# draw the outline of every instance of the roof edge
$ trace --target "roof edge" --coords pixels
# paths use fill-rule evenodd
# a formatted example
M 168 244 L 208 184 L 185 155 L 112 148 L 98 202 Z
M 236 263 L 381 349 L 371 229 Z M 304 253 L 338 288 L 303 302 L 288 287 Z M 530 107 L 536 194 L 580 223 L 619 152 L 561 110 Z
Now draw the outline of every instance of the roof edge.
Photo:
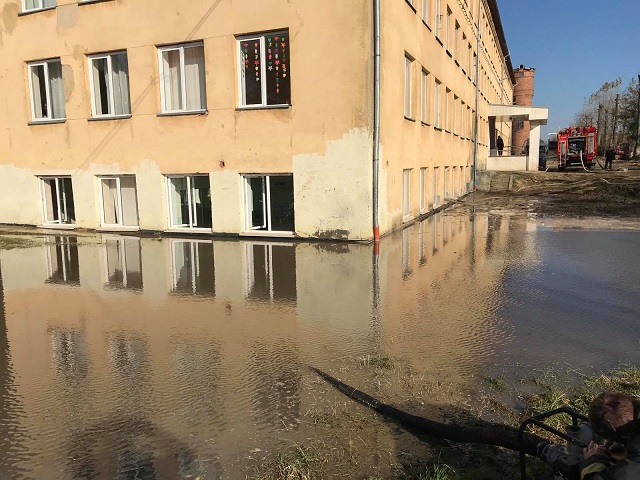
M 512 83 L 514 86 L 516 82 L 515 76 L 510 56 L 507 57 L 509 51 L 506 39 L 502 25 L 499 11 L 497 3 L 497 0 L 487 0 L 487 2 L 498 36 L 503 55 L 505 59 Z

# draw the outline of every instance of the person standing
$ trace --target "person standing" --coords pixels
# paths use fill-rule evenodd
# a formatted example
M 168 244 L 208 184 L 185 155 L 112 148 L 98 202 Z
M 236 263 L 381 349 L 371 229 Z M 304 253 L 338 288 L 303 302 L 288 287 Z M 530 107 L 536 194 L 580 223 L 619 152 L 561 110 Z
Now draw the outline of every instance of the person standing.
M 497 139 L 496 144 L 499 156 L 502 156 L 502 154 L 504 147 L 504 142 L 501 136 L 498 136 Z
M 615 150 L 610 146 L 609 146 L 605 153 L 605 169 L 613 170 L 612 169 L 612 163 L 615 157 Z

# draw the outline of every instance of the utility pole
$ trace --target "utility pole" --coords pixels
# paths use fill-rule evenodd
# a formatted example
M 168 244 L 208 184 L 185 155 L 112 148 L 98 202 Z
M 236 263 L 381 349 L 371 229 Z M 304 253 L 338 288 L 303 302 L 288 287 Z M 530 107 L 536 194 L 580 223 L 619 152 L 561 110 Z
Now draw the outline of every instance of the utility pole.
M 637 109 L 638 117 L 637 115 L 638 122 L 638 126 L 636 134 L 635 145 L 634 150 L 631 157 L 635 157 L 638 153 L 638 149 L 640 142 L 640 74 L 638 74 L 638 81 L 637 90 L 638 104 Z
M 607 141 L 607 137 L 608 117 L 608 109 L 604 107 L 604 115 L 603 136 L 603 145 L 605 145 L 605 148 L 608 148 L 609 144 Z
M 618 114 L 619 98 L 619 94 L 616 95 L 615 105 L 612 136 L 612 144 L 613 146 L 617 145 L 616 138 Z
M 601 125 L 602 115 L 603 105 L 599 103 L 598 108 L 597 122 L 596 126 L 597 130 L 597 134 L 600 135 L 601 133 Z

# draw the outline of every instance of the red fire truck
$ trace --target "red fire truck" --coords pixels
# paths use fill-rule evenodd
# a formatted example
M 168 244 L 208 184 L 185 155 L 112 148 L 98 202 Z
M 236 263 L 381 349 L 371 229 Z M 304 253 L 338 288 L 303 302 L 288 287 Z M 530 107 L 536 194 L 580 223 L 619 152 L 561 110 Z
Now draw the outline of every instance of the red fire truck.
M 572 127 L 559 131 L 557 136 L 558 146 L 558 170 L 562 171 L 571 166 L 585 167 L 590 169 L 594 166 L 597 149 L 597 130 L 595 126 L 588 126 L 584 127 Z

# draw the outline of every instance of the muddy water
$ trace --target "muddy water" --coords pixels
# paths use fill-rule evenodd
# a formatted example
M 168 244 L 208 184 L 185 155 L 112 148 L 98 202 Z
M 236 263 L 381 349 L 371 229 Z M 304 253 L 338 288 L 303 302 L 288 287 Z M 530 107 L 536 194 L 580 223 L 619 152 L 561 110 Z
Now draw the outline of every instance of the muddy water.
M 350 383 L 422 415 L 425 395 L 447 397 L 457 384 L 472 393 L 483 377 L 503 373 L 515 376 L 534 368 L 568 366 L 590 371 L 638 361 L 640 334 L 640 231 L 551 229 L 519 215 L 478 213 L 461 208 L 429 219 L 382 240 L 378 257 L 370 245 L 357 245 L 187 239 L 143 239 L 104 235 L 46 235 L 34 247 L 0 251 L 2 298 L 0 348 L 0 478 L 245 478 L 285 447 L 328 441 L 350 449 L 361 441 L 358 472 L 386 476 L 409 440 L 373 415 L 360 433 L 340 429 L 344 412 L 362 412 L 361 407 L 346 401 L 309 371 L 308 364 L 321 368 Z

